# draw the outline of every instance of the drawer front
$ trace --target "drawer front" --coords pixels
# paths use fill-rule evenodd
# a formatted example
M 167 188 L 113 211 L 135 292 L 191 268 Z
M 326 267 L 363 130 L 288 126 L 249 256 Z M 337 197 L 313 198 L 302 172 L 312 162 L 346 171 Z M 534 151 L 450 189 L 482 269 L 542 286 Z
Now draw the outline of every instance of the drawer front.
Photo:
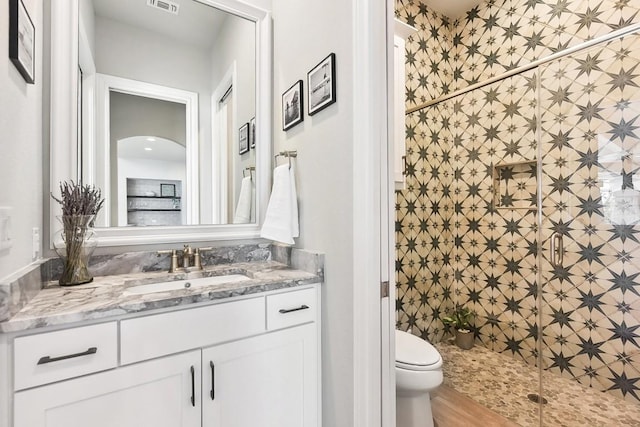
M 317 291 L 314 287 L 309 289 L 294 291 L 266 296 L 267 312 L 267 330 L 275 330 L 301 324 L 315 321 L 317 314 Z
M 175 353 L 259 334 L 265 332 L 265 311 L 264 296 L 260 297 L 167 313 L 126 320 L 121 321 L 121 364 L 127 364 Z
M 16 338 L 14 344 L 14 390 L 19 390 L 117 367 L 117 322 L 99 324 Z

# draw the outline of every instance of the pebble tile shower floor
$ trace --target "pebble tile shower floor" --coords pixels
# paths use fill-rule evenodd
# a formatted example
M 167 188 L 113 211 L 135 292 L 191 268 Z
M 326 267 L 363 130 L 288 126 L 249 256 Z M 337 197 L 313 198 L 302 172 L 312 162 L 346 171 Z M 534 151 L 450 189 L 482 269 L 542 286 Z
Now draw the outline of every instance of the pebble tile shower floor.
M 524 427 L 539 426 L 538 405 L 527 398 L 529 393 L 539 393 L 538 369 L 503 354 L 493 352 L 483 347 L 476 346 L 470 350 L 462 350 L 448 341 L 444 341 L 435 345 L 443 358 L 444 383 L 479 403 Z M 577 382 L 551 373 L 543 373 L 544 397 L 549 400 L 543 409 L 543 425 L 557 427 L 587 426 L 591 427 L 636 426 L 640 427 L 640 406 L 583 386 Z

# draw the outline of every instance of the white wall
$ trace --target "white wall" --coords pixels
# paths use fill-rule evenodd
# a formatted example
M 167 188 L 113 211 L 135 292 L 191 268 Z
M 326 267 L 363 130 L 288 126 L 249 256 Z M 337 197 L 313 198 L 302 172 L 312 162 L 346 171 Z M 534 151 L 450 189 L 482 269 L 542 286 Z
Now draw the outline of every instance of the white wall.
M 186 145 L 186 117 L 185 105 L 172 102 L 132 95 L 114 92 L 110 94 L 110 185 L 111 191 L 109 205 L 111 226 L 119 226 L 126 225 L 126 215 L 124 225 L 121 218 L 123 210 L 126 214 L 126 202 L 122 205 L 122 197 L 126 192 L 126 186 L 123 194 L 120 181 L 123 177 L 118 156 L 118 141 L 130 137 L 147 135 L 160 137 L 174 141 L 182 146 Z M 182 162 L 183 176 L 184 181 L 185 158 Z M 144 176 L 135 176 L 141 178 Z
M 296 247 L 325 252 L 325 282 L 322 289 L 323 426 L 353 426 L 354 402 L 354 353 L 353 344 L 355 331 L 353 327 L 353 215 L 352 191 L 353 161 L 353 128 L 360 125 L 353 122 L 353 35 L 352 1 L 340 0 L 279 0 L 273 2 L 274 40 L 274 150 L 297 150 L 297 184 L 300 214 L 300 235 Z M 336 54 L 337 76 L 337 102 L 312 117 L 308 116 L 306 73 L 332 52 Z M 281 94 L 300 78 L 304 81 L 304 122 L 286 132 L 282 131 Z
M 256 49 L 255 42 L 256 32 L 255 23 L 235 16 L 229 16 L 225 19 L 211 50 L 211 65 L 212 87 L 214 91 L 221 84 L 226 74 L 235 62 L 237 82 L 233 90 L 234 103 L 237 115 L 236 129 L 231 129 L 237 143 L 239 127 L 248 122 L 255 116 L 256 106 L 255 100 L 256 86 Z M 234 163 L 234 169 L 237 173 L 233 181 L 229 182 L 234 208 L 239 196 L 243 169 L 250 166 L 255 166 L 255 150 L 251 150 L 243 155 L 238 155 L 238 150 L 234 149 L 229 155 Z M 201 153 L 211 159 L 210 147 L 205 147 Z M 209 211 L 213 208 L 207 199 Z
M 112 92 L 110 96 L 110 125 L 111 149 L 115 153 L 116 142 L 126 137 L 145 135 L 159 136 L 176 142 L 182 146 L 186 146 L 186 116 L 185 105 L 173 102 L 116 92 Z
M 234 90 L 236 98 L 238 119 L 240 123 L 245 123 L 255 116 L 255 87 L 256 48 L 255 44 L 256 30 L 253 22 L 234 16 L 229 16 L 225 19 L 211 50 L 211 79 L 213 88 L 217 87 L 235 60 L 237 67 L 237 86 Z
M 95 26 L 96 62 L 97 72 L 199 93 L 198 94 L 199 122 L 199 140 L 201 148 L 211 146 L 211 88 L 210 51 L 186 44 L 156 33 L 144 30 L 102 17 L 97 17 Z M 200 159 L 200 194 L 211 194 L 210 160 L 201 154 Z
M 24 0 L 25 5 L 36 28 L 36 40 L 35 59 L 36 73 L 34 85 L 27 85 L 9 58 L 8 52 L 9 4 L 4 1 L 0 10 L 0 77 L 0 206 L 8 206 L 13 208 L 11 219 L 11 236 L 14 246 L 8 250 L 0 251 L 0 279 L 28 265 L 32 259 L 32 246 L 31 233 L 33 227 L 42 227 L 43 171 L 42 167 L 43 145 L 42 97 L 43 79 L 43 6 L 41 0 Z
M 79 30 L 84 32 L 88 43 L 88 47 L 92 54 L 92 56 L 95 52 L 95 12 L 92 0 L 80 0 L 78 4 L 79 12 Z
M 352 1 L 336 0 L 278 0 L 273 3 L 274 35 L 274 151 L 286 149 L 297 150 L 297 180 L 300 203 L 301 236 L 297 246 L 326 253 L 326 280 L 322 288 L 323 426 L 351 426 L 354 415 L 354 337 L 353 312 L 354 300 L 352 279 L 354 257 L 352 241 L 353 229 L 352 178 L 353 174 L 353 130 L 366 124 L 353 123 L 353 30 Z M 39 224 L 42 213 L 41 199 L 42 195 L 41 146 L 42 140 L 41 97 L 38 87 L 26 87 L 8 59 L 6 32 L 0 31 L 0 135 L 4 152 L 0 159 L 0 182 L 5 184 L 0 191 L 0 204 L 8 203 L 19 210 L 21 218 L 13 218 L 16 242 L 9 255 L 0 254 L 0 277 L 27 264 L 30 259 L 30 227 Z M 305 100 L 305 122 L 286 132 L 281 131 L 280 95 L 298 79 L 306 80 L 306 72 L 331 52 L 335 52 L 337 60 L 337 103 L 312 117 L 308 116 Z M 25 0 L 38 26 L 41 19 L 40 11 L 32 11 L 37 0 Z M 0 28 L 8 28 L 7 8 L 0 8 Z M 268 10 L 272 4 L 269 0 L 254 0 L 250 2 Z M 180 61 L 174 61 L 166 67 L 181 67 Z M 20 192 L 10 189 L 21 183 Z
M 209 56 L 207 52 L 192 45 L 185 44 L 163 35 L 138 28 L 98 16 L 95 23 L 96 68 L 97 72 L 200 93 L 204 97 L 210 93 L 210 87 Z

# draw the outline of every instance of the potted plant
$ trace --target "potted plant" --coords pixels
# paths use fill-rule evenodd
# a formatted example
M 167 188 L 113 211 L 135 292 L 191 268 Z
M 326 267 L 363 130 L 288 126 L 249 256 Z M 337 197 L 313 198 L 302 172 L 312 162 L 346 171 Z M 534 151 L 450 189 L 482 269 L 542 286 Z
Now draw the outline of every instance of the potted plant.
M 470 323 L 472 316 L 471 310 L 463 306 L 457 306 L 454 312 L 451 316 L 446 316 L 442 318 L 443 323 L 449 327 L 453 327 L 455 335 L 455 343 L 462 349 L 468 350 L 474 346 L 474 333 L 471 328 Z

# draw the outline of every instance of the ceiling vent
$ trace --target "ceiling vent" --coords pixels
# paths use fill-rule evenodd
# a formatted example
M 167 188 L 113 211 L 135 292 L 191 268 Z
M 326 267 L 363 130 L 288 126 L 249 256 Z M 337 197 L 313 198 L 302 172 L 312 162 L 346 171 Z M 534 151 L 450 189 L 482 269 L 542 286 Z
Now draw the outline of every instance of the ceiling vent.
M 171 13 L 178 16 L 179 8 L 179 4 L 168 0 L 147 0 L 147 6 L 162 10 L 166 12 Z

